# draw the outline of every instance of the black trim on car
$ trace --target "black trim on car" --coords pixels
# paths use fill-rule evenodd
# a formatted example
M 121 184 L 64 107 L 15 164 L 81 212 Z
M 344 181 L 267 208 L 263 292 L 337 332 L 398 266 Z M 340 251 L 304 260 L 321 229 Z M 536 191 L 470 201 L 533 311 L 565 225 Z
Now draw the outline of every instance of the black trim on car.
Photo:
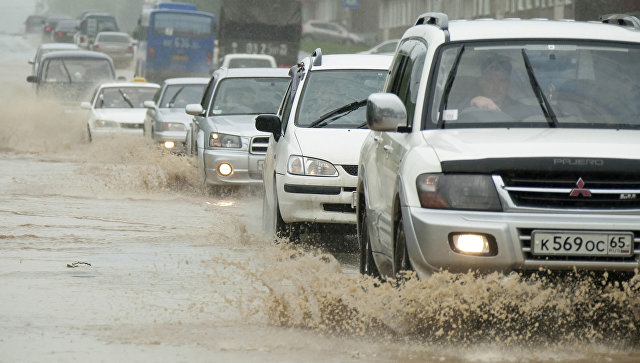
M 564 157 L 536 157 L 532 158 L 492 158 L 482 159 L 445 161 L 441 162 L 441 168 L 444 173 L 482 173 L 486 174 L 497 173 L 504 171 L 516 172 L 520 171 L 539 172 L 556 172 L 599 173 L 637 174 L 640 169 L 640 160 L 624 159 L 596 158 Z
M 306 185 L 302 185 L 284 184 L 284 191 L 289 193 L 302 194 L 309 194 L 332 195 L 340 195 L 342 187 L 332 186 L 320 186 Z

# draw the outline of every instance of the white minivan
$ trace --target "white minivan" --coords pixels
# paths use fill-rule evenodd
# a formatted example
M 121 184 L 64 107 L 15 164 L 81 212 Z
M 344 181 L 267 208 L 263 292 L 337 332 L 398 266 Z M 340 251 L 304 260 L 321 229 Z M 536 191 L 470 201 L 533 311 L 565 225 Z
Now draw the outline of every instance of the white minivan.
M 256 129 L 271 133 L 268 149 L 265 159 L 263 177 L 264 185 L 263 222 L 267 231 L 282 237 L 295 237 L 300 223 L 339 224 L 356 224 L 356 216 L 352 201 L 356 189 L 358 157 L 362 143 L 369 132 L 365 117 L 365 104 L 368 96 L 382 89 L 391 60 L 391 56 L 371 55 L 322 55 L 319 49 L 290 71 L 292 80 L 277 115 L 261 115 L 256 118 Z

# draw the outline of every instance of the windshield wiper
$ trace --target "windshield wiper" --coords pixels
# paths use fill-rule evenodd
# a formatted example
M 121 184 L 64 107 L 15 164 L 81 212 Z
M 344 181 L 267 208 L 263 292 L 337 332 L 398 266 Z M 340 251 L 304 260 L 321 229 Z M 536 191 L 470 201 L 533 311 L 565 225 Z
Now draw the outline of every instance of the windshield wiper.
M 183 86 L 179 88 L 179 89 L 172 97 L 169 101 L 168 104 L 169 108 L 173 108 L 174 103 L 178 96 L 183 90 L 186 87 L 184 86 Z
M 465 49 L 465 45 L 462 45 L 458 54 L 457 54 L 446 81 L 441 102 L 439 106 L 439 113 L 438 119 L 437 128 L 442 128 L 444 123 L 443 116 L 443 112 L 447 105 L 452 86 L 456 75 L 458 66 L 460 62 L 461 57 Z
M 72 83 L 72 78 L 70 72 L 67 67 L 65 62 L 64 59 L 61 59 L 61 61 L 62 65 L 65 70 L 66 71 L 69 82 L 70 83 Z
M 536 78 L 528 56 L 524 47 L 522 50 L 522 54 L 531 85 L 545 117 L 550 127 L 554 128 L 558 126 L 558 122 L 555 114 L 548 100 L 544 94 Z
M 338 119 L 348 114 L 357 109 L 361 108 L 367 104 L 367 98 L 362 100 L 350 103 L 328 112 L 324 114 L 307 126 L 307 127 L 311 128 L 316 127 L 324 127 L 329 123 Z M 333 116 L 337 116 L 329 120 L 327 120 Z
M 121 95 L 125 101 L 130 107 L 130 108 L 134 108 L 133 102 L 130 99 L 122 89 L 118 89 L 118 91 Z

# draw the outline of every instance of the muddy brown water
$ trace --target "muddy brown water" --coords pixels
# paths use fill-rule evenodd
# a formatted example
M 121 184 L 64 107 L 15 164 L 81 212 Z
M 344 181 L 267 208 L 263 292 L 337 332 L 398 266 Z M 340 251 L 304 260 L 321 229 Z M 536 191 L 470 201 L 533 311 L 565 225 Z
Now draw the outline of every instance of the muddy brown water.
M 498 362 L 640 362 L 640 276 L 618 286 L 607 286 L 602 277 L 550 279 L 543 273 L 537 276 L 453 274 L 443 272 L 424 280 L 411 279 L 401 284 L 383 283 L 357 274 L 357 256 L 354 252 L 322 249 L 323 241 L 301 248 L 285 243 L 275 244 L 261 232 L 261 192 L 259 187 L 214 193 L 199 185 L 193 159 L 166 153 L 141 138 L 117 138 L 89 144 L 84 140 L 85 114 L 66 110 L 54 101 L 38 99 L 24 80 L 30 68 L 18 56 L 0 55 L 0 74 L 3 80 L 0 105 L 0 361 L 214 361 L 297 362 L 301 361 Z M 28 57 L 33 45 L 27 38 L 0 36 L 2 41 Z

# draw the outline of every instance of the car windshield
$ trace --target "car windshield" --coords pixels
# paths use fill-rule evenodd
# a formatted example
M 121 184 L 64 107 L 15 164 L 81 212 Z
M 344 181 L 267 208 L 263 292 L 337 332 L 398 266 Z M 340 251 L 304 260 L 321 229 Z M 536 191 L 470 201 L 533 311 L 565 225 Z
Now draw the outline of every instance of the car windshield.
M 364 100 L 372 93 L 379 92 L 383 86 L 387 72 L 386 70 L 327 70 L 310 72 L 302 93 L 297 113 L 296 125 L 300 127 L 317 127 L 348 128 L 359 127 L 365 123 L 365 107 L 348 107 L 345 112 L 338 113 L 325 119 L 323 117 L 350 104 L 365 106 L 358 102 Z M 325 123 L 318 123 L 319 119 Z
M 98 99 L 94 108 L 144 108 L 144 101 L 153 99 L 153 97 L 156 91 L 156 88 L 144 87 L 110 87 L 106 88 L 103 88 L 98 96 Z
M 242 114 L 257 114 L 276 113 L 287 87 L 290 78 L 263 77 L 265 78 L 228 78 L 221 81 L 215 94 L 211 107 L 210 114 L 215 115 Z
M 640 128 L 640 47 L 624 44 L 593 42 L 574 42 L 562 41 L 527 43 L 502 41 L 498 44 L 487 43 L 457 44 L 448 46 L 441 49 L 437 70 L 437 82 L 433 83 L 429 113 L 423 128 L 535 127 L 622 128 Z
M 187 84 L 185 85 L 171 85 L 167 86 L 165 91 L 159 104 L 159 108 L 185 108 L 187 104 L 199 103 L 202 97 L 206 84 Z
M 127 43 L 127 45 L 130 41 L 129 37 L 127 35 L 113 34 L 103 34 L 98 36 L 96 42 L 113 43 Z
M 44 82 L 53 83 L 73 83 L 92 82 L 104 80 L 110 80 L 114 78 L 113 70 L 109 62 L 105 59 L 77 58 L 56 58 L 50 60 L 46 65 L 43 71 L 43 78 Z
M 228 68 L 269 68 L 273 66 L 270 61 L 266 59 L 261 59 L 239 58 L 231 59 L 228 64 Z

